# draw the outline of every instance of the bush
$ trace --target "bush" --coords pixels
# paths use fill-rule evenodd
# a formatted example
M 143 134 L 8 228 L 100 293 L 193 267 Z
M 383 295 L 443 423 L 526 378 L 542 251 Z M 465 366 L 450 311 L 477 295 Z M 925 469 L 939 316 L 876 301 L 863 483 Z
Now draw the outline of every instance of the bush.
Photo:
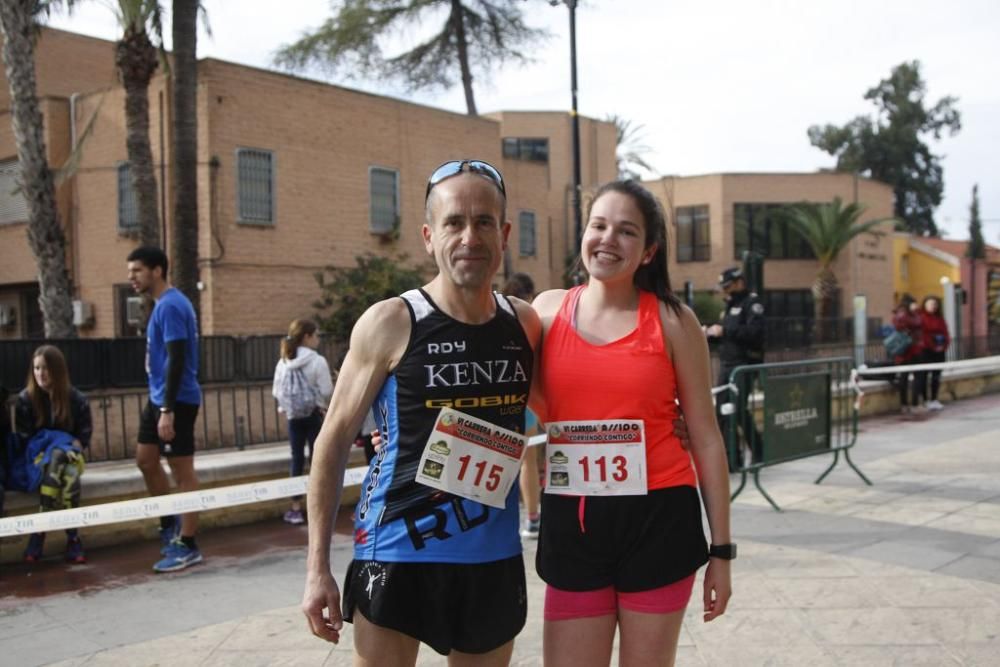
M 716 323 L 720 321 L 720 316 L 725 308 L 725 301 L 713 291 L 695 291 L 692 308 L 701 324 L 708 325 Z

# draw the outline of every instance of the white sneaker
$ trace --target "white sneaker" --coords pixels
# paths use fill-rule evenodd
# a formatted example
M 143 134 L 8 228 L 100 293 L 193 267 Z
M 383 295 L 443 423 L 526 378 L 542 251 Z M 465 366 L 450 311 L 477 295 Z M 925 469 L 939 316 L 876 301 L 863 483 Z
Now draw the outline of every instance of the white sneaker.
M 927 407 L 931 410 L 937 411 L 942 410 L 944 406 L 940 401 L 936 400 L 932 400 L 927 403 Z
M 924 404 L 913 406 L 911 408 L 911 413 L 915 415 L 919 415 L 924 414 L 929 410 L 928 406 Z

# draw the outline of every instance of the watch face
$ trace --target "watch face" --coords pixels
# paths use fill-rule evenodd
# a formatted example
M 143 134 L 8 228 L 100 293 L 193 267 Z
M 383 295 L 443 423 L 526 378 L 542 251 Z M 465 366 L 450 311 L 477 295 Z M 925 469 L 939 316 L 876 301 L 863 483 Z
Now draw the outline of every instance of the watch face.
M 736 559 L 737 549 L 736 544 L 727 544 L 725 545 L 712 545 L 709 550 L 709 556 L 729 560 Z

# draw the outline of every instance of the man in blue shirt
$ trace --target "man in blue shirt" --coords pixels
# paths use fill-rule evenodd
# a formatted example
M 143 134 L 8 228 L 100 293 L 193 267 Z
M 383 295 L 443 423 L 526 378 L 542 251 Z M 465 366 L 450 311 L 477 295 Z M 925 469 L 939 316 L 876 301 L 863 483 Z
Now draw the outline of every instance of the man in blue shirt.
M 127 256 L 128 279 L 136 292 L 149 295 L 156 302 L 147 324 L 146 372 L 148 376 L 149 400 L 141 413 L 136 460 L 151 496 L 164 495 L 170 492 L 169 480 L 161 466 L 161 456 L 165 457 L 179 489 L 184 492 L 197 490 L 199 486 L 194 464 L 194 426 L 201 401 L 201 390 L 197 380 L 199 352 L 196 314 L 190 301 L 178 290 L 172 287 L 167 279 L 168 261 L 164 251 L 154 247 L 138 247 Z M 195 541 L 198 513 L 186 513 L 179 519 L 175 516 L 160 517 L 161 558 L 152 568 L 157 572 L 178 571 L 203 560 Z

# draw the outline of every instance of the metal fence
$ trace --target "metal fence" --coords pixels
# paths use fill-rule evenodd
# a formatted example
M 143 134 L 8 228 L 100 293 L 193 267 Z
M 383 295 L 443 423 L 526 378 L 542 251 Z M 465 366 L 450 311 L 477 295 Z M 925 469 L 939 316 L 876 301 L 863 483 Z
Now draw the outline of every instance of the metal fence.
M 145 351 L 145 338 L 122 338 L 118 339 L 71 339 L 61 340 L 27 339 L 0 341 L 0 385 L 12 390 L 23 388 L 30 367 L 32 352 L 41 345 L 52 344 L 60 348 L 66 358 L 72 383 L 80 389 L 144 387 L 147 381 L 144 367 Z M 241 383 L 264 381 L 272 378 L 280 347 L 281 335 L 243 337 L 225 336 L 207 336 L 200 339 L 199 379 L 203 384 L 218 383 Z M 341 349 L 328 338 L 323 338 L 319 352 L 327 357 L 331 368 L 338 367 L 341 357 Z

